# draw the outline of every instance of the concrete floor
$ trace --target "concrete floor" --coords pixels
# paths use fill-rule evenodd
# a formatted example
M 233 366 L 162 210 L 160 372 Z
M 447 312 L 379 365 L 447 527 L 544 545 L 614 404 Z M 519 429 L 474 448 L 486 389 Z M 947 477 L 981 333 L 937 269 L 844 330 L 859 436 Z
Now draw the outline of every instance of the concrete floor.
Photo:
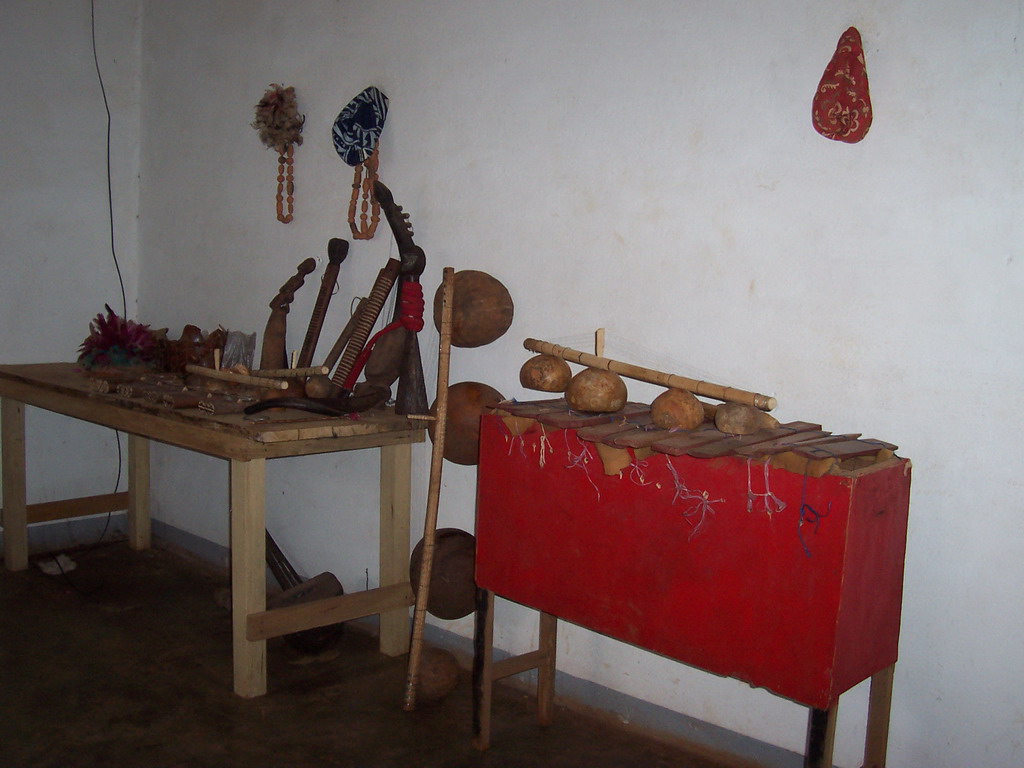
M 316 658 L 303 657 L 280 639 L 268 643 L 270 693 L 248 701 L 231 693 L 230 616 L 214 599 L 227 577 L 180 555 L 158 549 L 135 553 L 120 542 L 71 555 L 79 565 L 65 577 L 44 575 L 35 565 L 20 574 L 0 570 L 0 766 L 6 768 L 94 766 L 300 768 L 316 766 L 375 767 L 542 766 L 720 768 L 725 765 L 560 706 L 549 729 L 537 727 L 532 700 L 524 692 L 496 684 L 491 750 L 481 754 L 471 747 L 471 689 L 468 672 L 444 702 L 409 713 L 401 709 L 406 657 L 388 658 L 378 653 L 371 636 L 347 627 L 339 646 Z

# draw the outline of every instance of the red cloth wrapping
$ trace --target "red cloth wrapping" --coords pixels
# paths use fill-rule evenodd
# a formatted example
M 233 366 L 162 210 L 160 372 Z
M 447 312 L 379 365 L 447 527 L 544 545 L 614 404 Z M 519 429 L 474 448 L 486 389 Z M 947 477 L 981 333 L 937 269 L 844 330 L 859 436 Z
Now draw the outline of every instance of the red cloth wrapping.
M 872 113 L 863 47 L 859 31 L 851 26 L 840 38 L 835 53 L 826 68 L 818 86 L 812 106 L 812 120 L 815 129 L 826 138 L 849 143 L 859 142 L 866 136 L 872 121 Z

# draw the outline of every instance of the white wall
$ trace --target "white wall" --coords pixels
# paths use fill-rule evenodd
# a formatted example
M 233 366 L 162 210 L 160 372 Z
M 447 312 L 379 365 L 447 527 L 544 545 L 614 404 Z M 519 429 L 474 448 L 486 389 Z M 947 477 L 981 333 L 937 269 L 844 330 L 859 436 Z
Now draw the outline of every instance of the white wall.
M 1022 755 L 1024 665 L 1019 651 L 1024 554 L 1014 408 L 1022 371 L 1021 150 L 1020 2 L 869 2 L 538 2 L 193 2 L 142 3 L 141 130 L 117 138 L 118 163 L 141 142 L 138 319 L 177 331 L 185 322 L 260 332 L 274 291 L 306 256 L 323 256 L 328 238 L 343 235 L 351 171 L 333 152 L 329 127 L 343 104 L 371 83 L 391 96 L 380 174 L 412 217 L 429 262 L 425 283 L 435 287 L 443 265 L 486 270 L 507 284 L 517 304 L 511 332 L 490 347 L 455 351 L 452 380 L 482 379 L 509 396 L 532 397 L 517 386 L 523 338 L 578 339 L 600 325 L 609 329 L 608 355 L 776 394 L 779 415 L 898 442 L 915 467 L 901 647 L 894 692 L 890 766 L 1019 765 Z M 376 457 L 369 454 L 270 463 L 270 525 L 289 554 L 309 573 L 332 569 L 351 590 L 373 582 Z M 804 709 L 734 681 L 719 679 L 571 627 L 562 627 L 561 666 L 566 672 L 796 751 L 803 749 Z M 96 195 L 99 132 L 73 151 L 48 141 L 25 144 L 19 164 L 71 174 L 52 179 L 45 196 L 15 196 L 18 237 L 3 242 L 7 264 L 39 251 L 30 226 L 55 189 L 59 200 L 44 253 L 79 254 L 83 219 L 102 270 L 102 199 L 82 214 L 77 193 Z M 810 98 L 840 33 L 852 24 L 863 34 L 876 117 L 866 141 L 851 146 L 825 140 L 810 128 Z M 155 508 L 161 520 L 226 543 L 226 467 L 219 461 L 163 448 L 155 452 Z M 297 149 L 296 221 L 286 227 L 273 218 L 276 160 L 249 128 L 255 103 L 271 81 L 295 85 L 306 119 L 305 144 Z M 83 297 L 93 273 L 74 262 L 77 280 L 54 328 L 34 301 L 5 358 L 68 358 L 111 281 L 96 276 L 96 297 Z M 65 86 L 62 69 L 36 46 L 21 46 L 17 55 L 40 85 L 26 97 L 33 111 L 79 121 L 98 107 L 83 69 L 79 89 L 55 106 L 51 88 Z M 392 247 L 384 228 L 373 242 L 353 244 L 325 338 L 339 330 L 349 297 L 365 293 Z M 64 56 L 86 56 L 82 3 L 16 4 L 37 37 L 56 28 Z M 441 523 L 472 529 L 474 471 L 447 465 Z M 862 685 L 843 698 L 836 764 L 858 766 L 866 691 Z M 502 603 L 497 616 L 497 645 L 520 652 L 535 642 L 531 611 Z M 131 38 L 135 3 L 105 3 L 106 35 Z M 292 344 L 298 346 L 315 290 L 309 286 L 292 307 Z M 421 523 L 429 447 L 416 450 L 416 527 Z M 129 78 L 116 96 L 131 110 L 134 84 Z M 435 333 L 422 339 L 430 379 Z M 31 295 L 5 282 L 9 301 Z M 5 115 L 7 143 L 22 135 Z M 469 635 L 468 619 L 444 626 Z M 4 24 L 4 46 L 21 38 Z
M 106 145 L 107 116 L 93 54 L 89 3 L 81 0 L 8 0 L 0 4 L 0 64 L 6 74 L 0 85 L 6 109 L 0 110 L 0 131 L 5 145 L 0 155 L 0 178 L 3 182 L 4 225 L 0 226 L 0 256 L 4 272 L 0 285 L 0 357 L 6 364 L 76 359 L 78 347 L 87 335 L 89 322 L 109 304 L 119 315 L 124 313 L 120 283 L 112 252 L 108 202 Z M 137 184 L 139 146 L 140 18 L 137 0 L 100 1 L 96 14 L 96 49 L 111 114 L 111 173 L 116 255 L 124 285 L 129 317 L 137 314 L 138 267 Z M 113 491 L 118 479 L 118 449 L 114 432 L 31 409 L 26 413 L 29 502 Z

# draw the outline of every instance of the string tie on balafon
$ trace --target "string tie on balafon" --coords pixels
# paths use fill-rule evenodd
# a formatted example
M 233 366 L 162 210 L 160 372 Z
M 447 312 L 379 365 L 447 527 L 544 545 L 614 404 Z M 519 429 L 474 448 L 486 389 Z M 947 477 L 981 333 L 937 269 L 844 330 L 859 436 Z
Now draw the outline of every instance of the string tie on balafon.
M 569 462 L 566 466 L 567 470 L 577 468 L 582 470 L 584 476 L 593 488 L 596 494 L 598 500 L 600 500 L 600 491 L 590 474 L 587 465 L 591 462 L 592 458 L 588 444 L 581 441 L 576 432 L 573 433 L 579 446 L 579 453 L 574 453 L 569 444 L 568 434 L 570 430 L 565 430 L 564 433 L 567 456 Z
M 646 486 L 653 483 L 647 479 L 646 470 L 648 463 L 646 460 L 635 460 L 629 465 L 629 478 L 634 485 L 641 486 Z
M 407 280 L 401 284 L 399 303 L 399 315 L 397 319 L 377 332 L 368 342 L 358 356 L 348 377 L 345 382 L 345 389 L 352 390 L 372 352 L 373 347 L 379 339 L 387 333 L 402 327 L 413 333 L 419 332 L 424 326 L 423 316 L 425 305 L 422 286 L 419 282 Z
M 760 493 L 753 492 L 751 469 L 752 459 L 748 459 L 746 463 L 747 475 L 747 512 L 752 513 L 756 500 L 760 500 L 763 507 L 769 518 L 775 513 L 779 513 L 786 509 L 787 504 L 772 492 L 770 484 L 769 464 L 766 460 L 763 465 L 763 482 L 764 492 Z
M 818 511 L 807 502 L 807 475 L 804 475 L 800 510 L 797 530 L 799 539 L 805 555 L 808 559 L 812 557 L 812 553 L 803 534 L 803 526 L 805 522 L 809 523 L 813 526 L 812 533 L 817 534 L 821 520 L 830 514 L 832 502 L 830 500 L 827 505 L 826 511 L 822 512 Z
M 545 458 L 547 453 L 553 453 L 553 447 L 550 440 L 547 436 L 545 427 L 542 423 L 540 426 L 540 438 L 538 443 L 539 457 L 539 467 L 544 468 L 546 462 Z
M 683 517 L 692 529 L 688 538 L 690 541 L 701 530 L 709 514 L 715 514 L 714 504 L 724 501 L 724 499 L 711 500 L 707 491 L 696 491 L 688 488 L 670 459 L 666 455 L 666 462 L 676 490 L 670 503 L 674 506 L 678 501 L 688 505 L 682 512 Z

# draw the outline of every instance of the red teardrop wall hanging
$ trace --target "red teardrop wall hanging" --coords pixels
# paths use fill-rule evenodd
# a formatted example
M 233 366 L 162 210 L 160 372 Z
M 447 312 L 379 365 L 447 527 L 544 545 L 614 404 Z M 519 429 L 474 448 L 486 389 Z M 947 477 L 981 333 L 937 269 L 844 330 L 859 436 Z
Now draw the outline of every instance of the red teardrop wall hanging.
M 827 138 L 848 143 L 860 142 L 866 135 L 872 123 L 872 112 L 864 54 L 860 33 L 855 27 L 850 27 L 840 38 L 835 52 L 822 77 L 813 101 L 812 120 L 815 129 Z

